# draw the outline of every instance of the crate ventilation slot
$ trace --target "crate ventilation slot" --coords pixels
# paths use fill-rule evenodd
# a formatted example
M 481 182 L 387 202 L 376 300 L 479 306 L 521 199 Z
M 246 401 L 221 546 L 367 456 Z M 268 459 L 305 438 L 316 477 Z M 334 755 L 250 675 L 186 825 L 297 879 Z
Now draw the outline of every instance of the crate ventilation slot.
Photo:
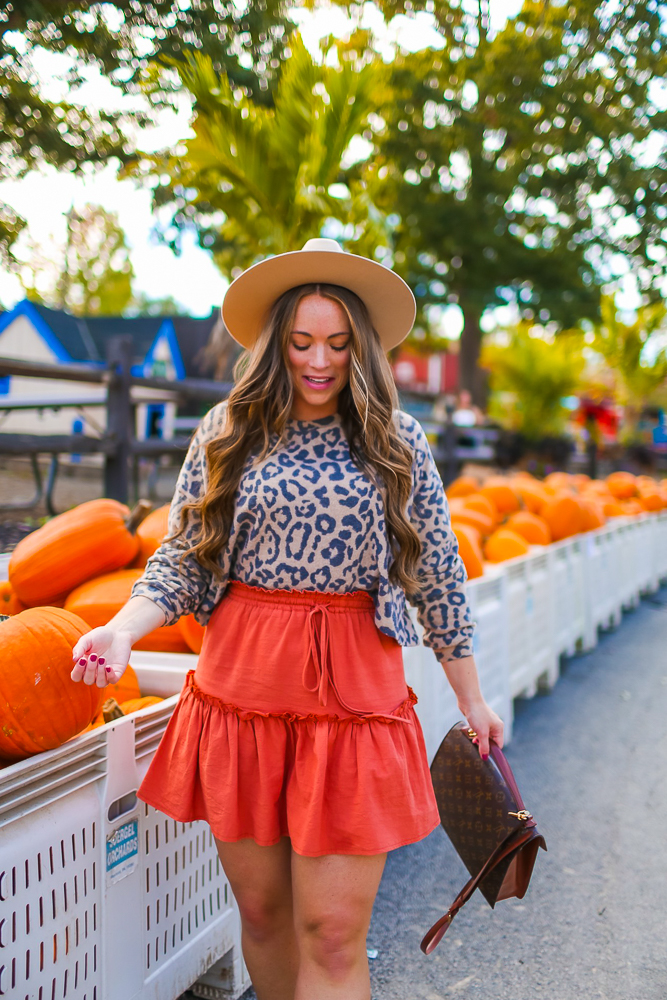
M 56 801 L 96 781 L 106 773 L 106 749 L 104 745 L 95 744 L 84 747 L 81 751 L 63 755 L 62 748 L 21 763 L 7 775 L 7 781 L 0 781 L 0 827 L 36 810 L 45 808 Z

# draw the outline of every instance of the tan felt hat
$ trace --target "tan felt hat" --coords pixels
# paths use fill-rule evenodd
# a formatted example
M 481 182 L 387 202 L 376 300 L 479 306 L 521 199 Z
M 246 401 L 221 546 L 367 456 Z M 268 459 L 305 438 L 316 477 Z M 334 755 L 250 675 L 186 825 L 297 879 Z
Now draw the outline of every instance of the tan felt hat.
M 251 348 L 260 333 L 272 306 L 281 294 L 296 286 L 318 282 L 340 285 L 356 293 L 365 304 L 385 351 L 393 348 L 406 338 L 414 323 L 416 312 L 415 298 L 409 286 L 395 273 L 386 267 L 365 257 L 345 252 L 335 239 L 315 238 L 307 241 L 302 250 L 280 254 L 253 265 L 236 278 L 228 288 L 222 303 L 222 318 L 231 336 L 244 347 Z

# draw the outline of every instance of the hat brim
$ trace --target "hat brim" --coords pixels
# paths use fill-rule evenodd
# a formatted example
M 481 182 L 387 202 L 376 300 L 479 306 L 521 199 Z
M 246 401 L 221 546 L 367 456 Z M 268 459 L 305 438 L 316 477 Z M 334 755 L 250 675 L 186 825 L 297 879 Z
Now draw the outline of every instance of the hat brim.
M 222 303 L 222 316 L 226 327 L 234 339 L 244 347 L 251 348 L 262 330 L 272 306 L 279 296 L 290 289 L 304 284 L 323 283 L 340 285 L 354 292 L 364 303 L 385 350 L 389 350 L 403 341 L 412 329 L 416 314 L 416 303 L 412 291 L 399 275 L 382 265 L 367 258 L 349 253 L 324 250 L 301 250 L 280 254 L 253 265 L 236 278 L 228 288 Z

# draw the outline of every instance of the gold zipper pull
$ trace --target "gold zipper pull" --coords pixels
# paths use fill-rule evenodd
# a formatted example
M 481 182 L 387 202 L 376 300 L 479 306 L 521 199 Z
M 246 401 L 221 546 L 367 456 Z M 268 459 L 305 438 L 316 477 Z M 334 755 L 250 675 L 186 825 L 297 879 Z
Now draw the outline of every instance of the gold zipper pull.
M 528 811 L 523 809 L 516 812 L 508 812 L 508 816 L 513 816 L 524 822 L 532 818 L 532 814 Z

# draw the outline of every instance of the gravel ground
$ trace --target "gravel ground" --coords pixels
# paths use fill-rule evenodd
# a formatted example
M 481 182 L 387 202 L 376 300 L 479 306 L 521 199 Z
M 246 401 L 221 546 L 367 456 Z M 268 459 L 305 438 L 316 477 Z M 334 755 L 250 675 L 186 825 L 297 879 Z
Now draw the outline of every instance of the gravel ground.
M 492 911 L 478 892 L 460 913 L 434 953 L 426 958 L 418 948 L 423 933 L 446 909 L 468 876 L 441 829 L 424 841 L 390 854 L 375 907 L 368 942 L 379 954 L 370 964 L 374 1000 L 568 1000 L 581 996 L 606 1000 L 663 1000 L 667 994 L 667 924 L 664 897 L 667 874 L 665 832 L 667 825 L 667 664 L 664 651 L 667 632 L 667 590 L 663 590 L 625 618 L 618 631 L 604 637 L 594 652 L 568 662 L 553 693 L 518 704 L 514 736 L 506 752 L 526 802 L 547 840 L 548 853 L 540 853 L 526 898 L 502 902 Z M 255 1000 L 251 989 L 243 1000 Z

